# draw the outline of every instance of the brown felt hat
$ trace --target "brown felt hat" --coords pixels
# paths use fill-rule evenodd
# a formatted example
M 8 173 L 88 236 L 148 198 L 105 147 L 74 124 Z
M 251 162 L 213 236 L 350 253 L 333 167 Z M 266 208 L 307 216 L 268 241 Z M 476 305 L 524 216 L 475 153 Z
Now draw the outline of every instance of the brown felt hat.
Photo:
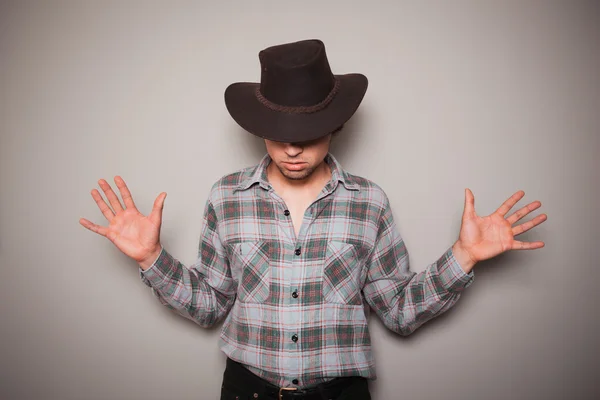
M 228 86 L 224 93 L 226 107 L 233 118 L 242 128 L 259 137 L 281 142 L 301 142 L 316 139 L 333 132 L 347 121 L 355 113 L 365 94 L 368 84 L 367 77 L 359 73 L 336 75 L 332 73 L 327 57 L 324 44 L 321 40 L 305 40 L 296 42 L 277 45 L 261 50 L 258 55 L 261 67 L 261 83 L 247 82 L 237 82 Z

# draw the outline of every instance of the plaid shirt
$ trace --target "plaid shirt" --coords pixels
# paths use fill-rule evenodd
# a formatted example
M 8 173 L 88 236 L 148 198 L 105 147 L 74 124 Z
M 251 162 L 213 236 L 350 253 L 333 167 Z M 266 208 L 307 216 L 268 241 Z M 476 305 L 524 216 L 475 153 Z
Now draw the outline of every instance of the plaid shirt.
M 420 273 L 410 271 L 407 250 L 394 222 L 387 195 L 375 183 L 344 171 L 332 155 L 325 158 L 331 169 L 331 179 L 305 212 L 298 238 L 295 233 L 289 211 L 267 180 L 266 168 L 271 160 L 267 154 L 259 164 L 225 176 L 213 185 L 205 207 L 197 261 L 187 268 L 163 248 L 152 266 L 144 272 L 140 267 L 140 277 L 165 306 L 204 327 L 210 327 L 225 317 L 218 345 L 227 356 L 246 365 L 251 371 L 278 386 L 308 387 L 335 377 L 357 375 L 375 379 L 375 367 L 367 321 L 371 307 L 388 329 L 407 336 L 424 323 L 448 310 L 458 301 L 462 290 L 473 282 L 473 270 L 468 275 L 461 269 L 450 248 L 437 260 Z

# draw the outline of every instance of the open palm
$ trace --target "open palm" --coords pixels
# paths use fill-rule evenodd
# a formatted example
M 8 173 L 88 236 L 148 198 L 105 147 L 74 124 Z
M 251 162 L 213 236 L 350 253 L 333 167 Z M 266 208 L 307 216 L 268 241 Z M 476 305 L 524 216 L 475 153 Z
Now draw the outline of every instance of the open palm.
M 134 204 L 131 194 L 122 178 L 117 176 L 115 182 L 120 191 L 125 207 L 123 207 L 117 196 L 106 181 L 101 179 L 99 183 L 111 205 L 112 210 L 107 204 L 96 189 L 92 190 L 91 194 L 103 214 L 109 223 L 107 227 L 97 225 L 84 218 L 80 218 L 80 223 L 88 229 L 108 238 L 122 252 L 138 262 L 142 262 L 155 253 L 160 246 L 160 229 L 162 221 L 162 210 L 166 193 L 161 193 L 156 199 L 151 213 L 147 217 L 140 213 Z
M 515 240 L 516 236 L 538 225 L 547 219 L 546 213 L 539 215 L 529 221 L 516 226 L 514 224 L 528 214 L 541 206 L 541 202 L 535 201 L 523 207 L 506 218 L 505 217 L 510 210 L 524 195 L 524 191 L 518 191 L 509 198 L 493 213 L 482 218 L 476 214 L 474 207 L 474 196 L 470 190 L 466 188 L 465 197 L 465 206 L 459 238 L 462 248 L 466 251 L 473 262 L 477 262 L 491 258 L 508 250 L 535 249 L 543 247 L 544 243 L 540 241 L 532 242 L 526 242 Z

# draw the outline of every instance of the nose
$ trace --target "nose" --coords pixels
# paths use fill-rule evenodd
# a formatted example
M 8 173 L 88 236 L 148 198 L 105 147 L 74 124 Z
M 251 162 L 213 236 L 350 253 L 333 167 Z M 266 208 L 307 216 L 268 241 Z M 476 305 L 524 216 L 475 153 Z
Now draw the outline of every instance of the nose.
M 284 152 L 290 157 L 295 157 L 302 153 L 304 148 L 296 143 L 285 143 Z

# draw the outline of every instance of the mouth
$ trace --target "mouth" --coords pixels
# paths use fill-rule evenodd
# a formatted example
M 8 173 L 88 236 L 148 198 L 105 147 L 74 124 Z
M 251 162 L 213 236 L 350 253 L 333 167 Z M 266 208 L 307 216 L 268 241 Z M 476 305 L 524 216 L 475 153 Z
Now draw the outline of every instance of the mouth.
M 289 170 L 293 170 L 295 171 L 303 169 L 306 164 L 307 166 L 307 163 L 305 162 L 283 162 L 284 166 Z

